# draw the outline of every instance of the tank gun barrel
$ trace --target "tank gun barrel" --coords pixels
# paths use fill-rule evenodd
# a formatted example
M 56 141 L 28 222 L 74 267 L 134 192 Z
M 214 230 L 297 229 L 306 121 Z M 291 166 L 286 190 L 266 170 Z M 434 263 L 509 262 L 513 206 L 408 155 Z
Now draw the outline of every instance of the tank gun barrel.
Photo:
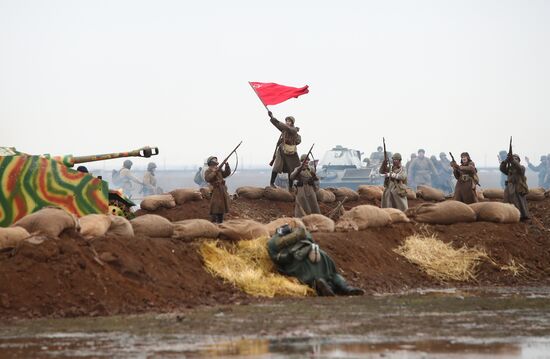
M 76 156 L 68 155 L 60 157 L 56 157 L 55 159 L 63 163 L 69 167 L 72 167 L 76 164 L 90 162 L 101 161 L 105 160 L 114 159 L 126 157 L 141 157 L 148 158 L 155 155 L 158 155 L 159 153 L 158 147 L 150 147 L 146 146 L 133 151 L 125 152 L 111 153 L 95 155 L 81 156 Z

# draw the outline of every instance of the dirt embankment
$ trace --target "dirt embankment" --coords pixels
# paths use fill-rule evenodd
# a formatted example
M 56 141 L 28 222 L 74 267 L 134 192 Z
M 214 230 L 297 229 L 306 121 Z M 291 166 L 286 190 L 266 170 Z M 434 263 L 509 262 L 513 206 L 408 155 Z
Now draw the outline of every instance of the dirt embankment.
M 48 239 L 40 244 L 23 243 L 13 250 L 0 252 L 0 318 L 23 317 L 103 315 L 152 311 L 166 311 L 199 305 L 242 303 L 265 300 L 253 298 L 213 277 L 204 270 L 197 250 L 200 242 L 184 242 L 172 239 L 100 237 L 88 242 L 75 233 L 64 233 L 60 239 Z M 436 233 L 440 239 L 457 247 L 464 245 L 484 248 L 495 263 L 483 262 L 478 271 L 477 282 L 468 285 L 534 285 L 550 283 L 550 198 L 540 202 L 529 202 L 534 220 L 528 223 L 502 224 L 479 222 L 446 226 L 440 225 L 433 226 L 410 223 L 346 233 L 318 233 L 313 236 L 331 256 L 351 283 L 365 288 L 369 292 L 396 292 L 412 288 L 456 286 L 460 283 L 441 283 L 428 276 L 393 251 L 410 234 L 421 232 Z M 292 216 L 295 204 L 262 200 L 236 199 L 228 218 L 252 218 L 265 223 L 282 216 Z M 174 221 L 191 218 L 208 218 L 208 201 L 204 200 L 154 212 Z M 501 268 L 513 261 L 525 268 L 516 275 Z M 359 201 L 345 204 L 346 209 L 369 202 Z M 333 206 L 322 205 L 322 211 L 327 214 Z M 412 206 L 420 201 L 410 201 Z

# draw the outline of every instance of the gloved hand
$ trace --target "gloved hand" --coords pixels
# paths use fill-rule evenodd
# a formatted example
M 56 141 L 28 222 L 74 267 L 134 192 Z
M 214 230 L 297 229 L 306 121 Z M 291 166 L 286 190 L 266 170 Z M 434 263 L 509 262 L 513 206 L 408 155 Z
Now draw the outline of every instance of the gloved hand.
M 224 166 L 224 168 L 227 172 L 230 168 L 229 165 L 230 164 L 226 162 Z
M 272 112 L 268 110 L 268 116 L 271 118 L 269 119 L 273 118 L 273 116 Z

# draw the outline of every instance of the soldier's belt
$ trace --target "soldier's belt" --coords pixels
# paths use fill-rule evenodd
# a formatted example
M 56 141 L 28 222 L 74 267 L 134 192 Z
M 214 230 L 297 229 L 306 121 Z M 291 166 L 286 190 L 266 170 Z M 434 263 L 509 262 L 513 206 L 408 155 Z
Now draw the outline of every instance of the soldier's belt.
M 466 181 L 472 180 L 472 177 L 468 175 L 461 175 L 459 178 L 459 180 L 463 182 L 468 182 Z
M 283 153 L 289 155 L 296 154 L 297 152 L 297 146 L 295 145 L 291 145 L 284 143 L 283 144 Z

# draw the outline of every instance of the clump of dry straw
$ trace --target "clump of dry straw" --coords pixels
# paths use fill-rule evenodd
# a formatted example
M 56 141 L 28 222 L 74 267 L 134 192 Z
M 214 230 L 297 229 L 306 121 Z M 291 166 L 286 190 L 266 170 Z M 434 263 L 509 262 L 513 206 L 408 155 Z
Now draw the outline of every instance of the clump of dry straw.
M 418 266 L 429 275 L 443 281 L 447 280 L 464 281 L 471 279 L 475 280 L 475 275 L 476 267 L 482 259 L 490 260 L 486 252 L 475 248 L 462 247 L 458 249 L 454 249 L 451 245 L 439 240 L 435 235 L 425 236 L 416 234 L 406 238 L 403 244 L 394 251 Z
M 270 297 L 279 296 L 303 296 L 312 295 L 313 291 L 308 286 L 300 284 L 296 279 L 283 276 L 277 273 L 267 251 L 267 238 L 259 238 L 254 240 L 240 241 L 228 249 L 219 247 L 217 241 L 206 241 L 201 245 L 200 250 L 207 270 L 212 274 L 218 276 L 240 288 L 247 293 L 256 296 Z

